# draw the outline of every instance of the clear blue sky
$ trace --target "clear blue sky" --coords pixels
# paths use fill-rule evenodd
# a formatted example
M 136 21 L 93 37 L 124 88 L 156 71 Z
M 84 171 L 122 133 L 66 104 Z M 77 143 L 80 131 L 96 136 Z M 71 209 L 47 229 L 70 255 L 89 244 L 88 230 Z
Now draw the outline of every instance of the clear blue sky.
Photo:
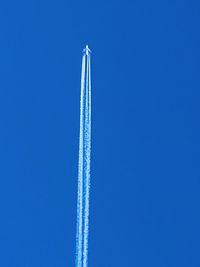
M 1 1 L 0 8 L 0 174 L 0 267 L 72 267 L 75 262 L 76 201 L 78 153 L 80 78 L 82 49 L 87 43 L 92 51 L 92 105 L 93 110 L 91 200 L 89 255 L 89 266 L 94 267 L 200 267 L 200 163 L 200 102 L 200 37 L 199 33 L 200 19 L 200 1 L 179 0 L 153 1 L 142 0 L 132 1 L 110 1 L 26 0 L 12 1 Z

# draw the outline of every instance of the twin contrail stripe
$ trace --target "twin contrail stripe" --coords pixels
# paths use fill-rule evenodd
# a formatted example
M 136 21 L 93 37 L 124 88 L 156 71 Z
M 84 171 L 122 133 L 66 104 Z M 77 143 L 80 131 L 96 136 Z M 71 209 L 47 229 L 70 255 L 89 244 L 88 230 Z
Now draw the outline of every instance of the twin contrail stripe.
M 79 152 L 79 156 L 78 179 L 78 186 L 77 209 L 77 223 L 76 246 L 76 267 L 87 267 L 88 263 L 88 246 L 89 224 L 89 204 L 90 182 L 90 168 L 91 146 L 91 76 L 90 57 L 90 53 L 88 53 L 88 50 L 85 50 L 82 60 L 81 86 L 80 112 L 80 129 Z

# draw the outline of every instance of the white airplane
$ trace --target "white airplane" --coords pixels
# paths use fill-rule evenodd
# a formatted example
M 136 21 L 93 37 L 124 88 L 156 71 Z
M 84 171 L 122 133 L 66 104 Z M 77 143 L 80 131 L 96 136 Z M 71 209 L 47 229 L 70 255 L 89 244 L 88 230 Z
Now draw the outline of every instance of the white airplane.
M 86 47 L 83 51 L 83 54 L 84 52 L 87 56 L 88 55 L 92 52 L 91 51 L 88 46 L 87 44 Z

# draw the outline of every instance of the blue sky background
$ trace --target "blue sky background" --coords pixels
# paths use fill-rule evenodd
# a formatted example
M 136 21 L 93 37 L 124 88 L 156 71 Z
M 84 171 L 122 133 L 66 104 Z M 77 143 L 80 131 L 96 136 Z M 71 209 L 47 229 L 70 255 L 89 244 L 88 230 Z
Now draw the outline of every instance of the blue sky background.
M 0 7 L 0 170 L 0 267 L 55 267 L 74 266 L 75 260 L 76 204 L 78 154 L 80 79 L 82 48 L 88 43 L 92 51 L 92 101 L 93 108 L 91 201 L 89 255 L 89 266 L 98 267 L 126 266 L 141 267 L 200 267 L 200 231 L 200 127 L 199 123 L 200 109 L 199 101 L 200 97 L 200 37 L 199 33 L 200 19 L 200 6 L 199 1 L 180 0 L 156 1 L 139 0 L 135 1 L 84 1 L 10 0 L 1 2 Z

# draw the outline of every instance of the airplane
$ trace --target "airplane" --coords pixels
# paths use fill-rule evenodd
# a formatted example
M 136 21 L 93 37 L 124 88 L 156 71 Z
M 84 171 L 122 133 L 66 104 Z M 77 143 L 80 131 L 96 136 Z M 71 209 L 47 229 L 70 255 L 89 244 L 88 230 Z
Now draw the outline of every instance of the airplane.
M 84 52 L 87 56 L 88 55 L 92 52 L 91 51 L 88 46 L 87 44 L 86 47 L 83 51 L 83 54 Z

